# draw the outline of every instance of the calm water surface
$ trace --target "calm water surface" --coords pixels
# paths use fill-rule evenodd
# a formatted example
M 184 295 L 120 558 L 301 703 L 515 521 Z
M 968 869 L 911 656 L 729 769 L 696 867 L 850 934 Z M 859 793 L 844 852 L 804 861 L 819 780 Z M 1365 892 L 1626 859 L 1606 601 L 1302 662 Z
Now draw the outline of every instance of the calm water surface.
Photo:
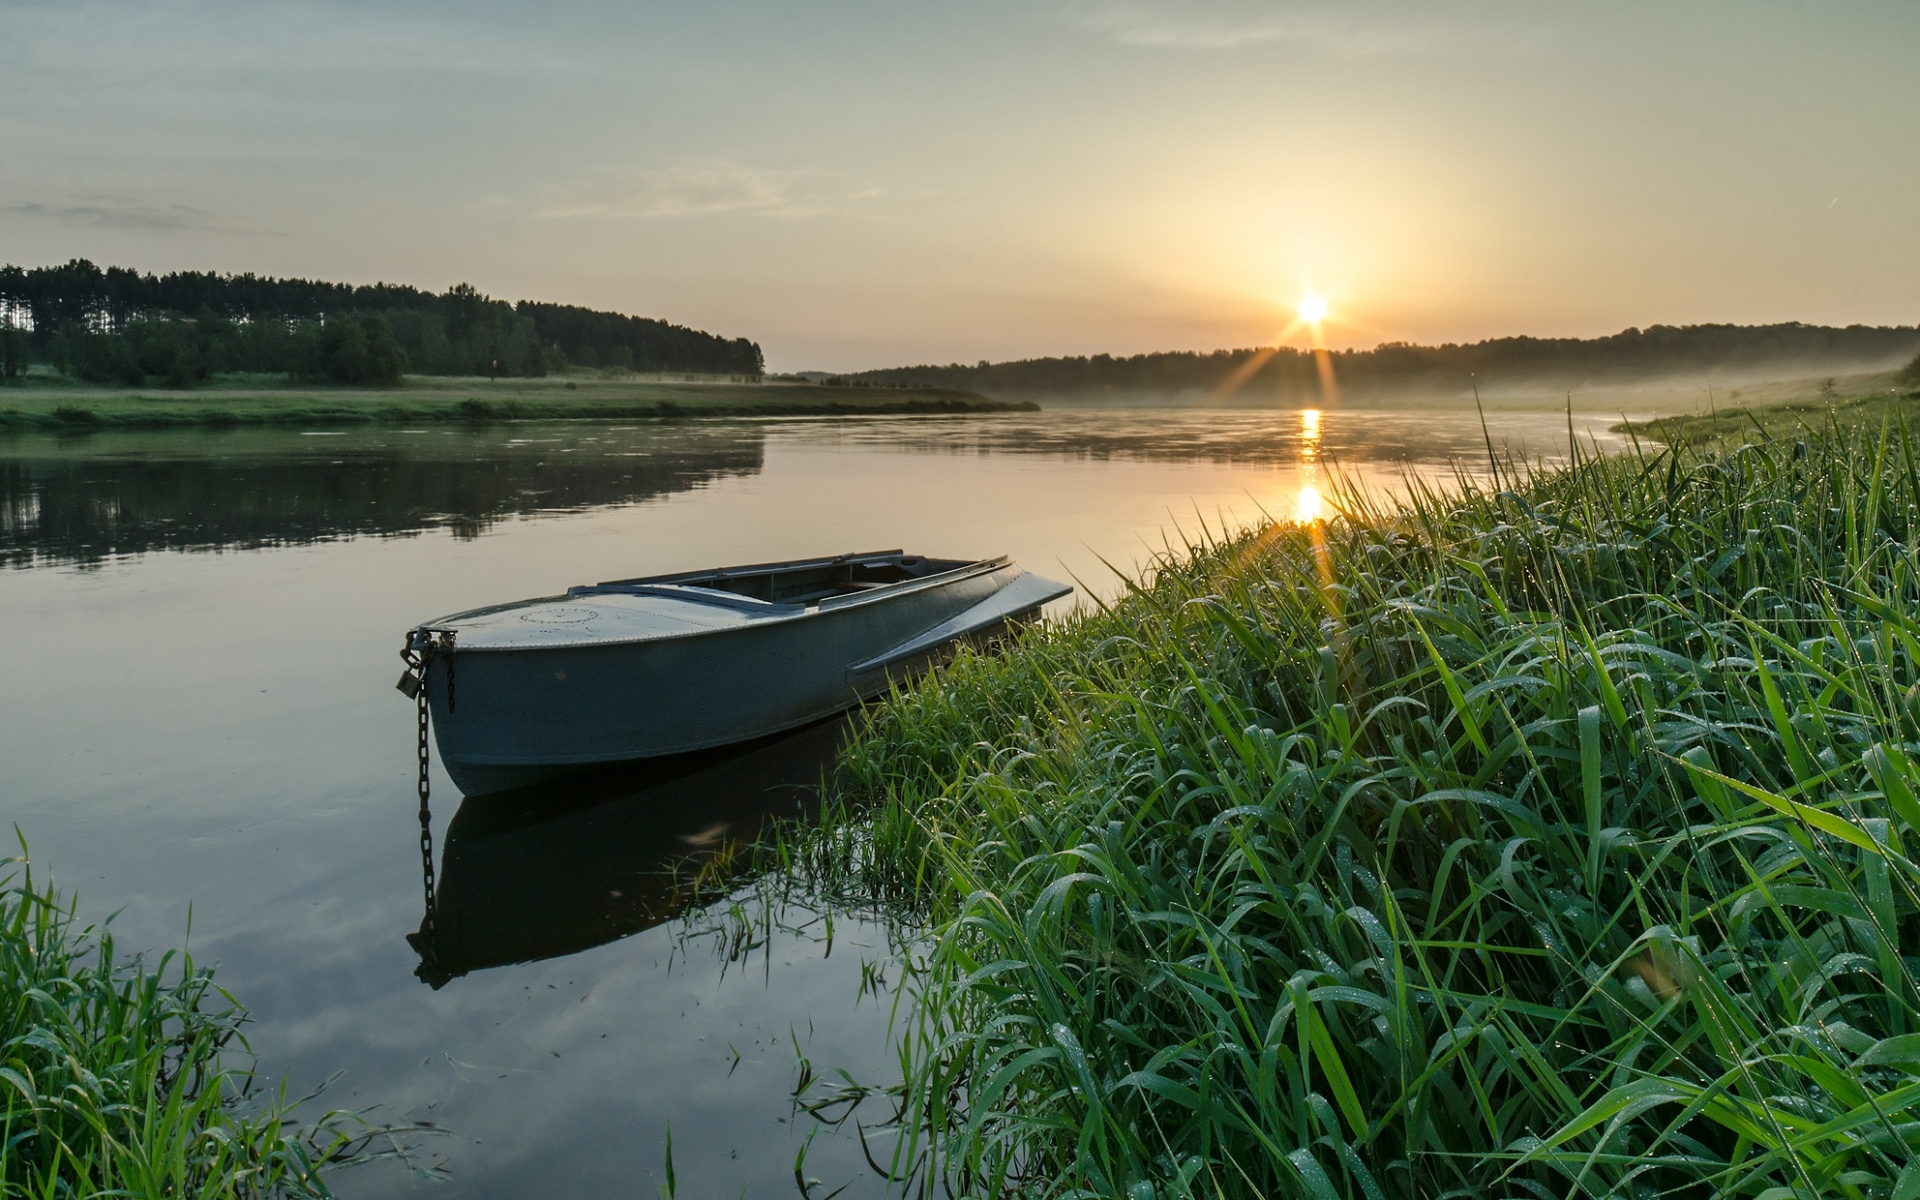
M 662 920 L 691 893 L 663 865 L 720 856 L 767 813 L 805 803 L 843 732 L 837 722 L 756 748 L 578 784 L 515 803 L 464 803 L 437 771 L 434 783 L 440 903 L 427 929 L 413 792 L 412 707 L 393 690 L 402 631 L 435 615 L 609 578 L 890 546 L 947 557 L 1009 553 L 1032 570 L 1114 592 L 1105 562 L 1130 568 L 1185 532 L 1293 513 L 1334 471 L 1374 489 L 1485 463 L 1481 427 L 1469 412 L 1083 410 L 1009 416 L 643 424 L 515 424 L 473 429 L 0 436 L 0 811 L 91 920 L 113 913 L 124 946 L 190 946 L 252 1010 L 260 1067 L 304 1091 L 336 1075 L 326 1105 L 376 1108 L 374 1120 L 431 1122 L 447 1134 L 413 1141 L 408 1155 L 335 1175 L 344 1197 L 651 1194 L 669 1121 L 683 1195 L 791 1195 L 796 1152 L 812 1136 L 805 1174 L 850 1197 L 883 1194 L 850 1128 L 823 1129 L 791 1104 L 798 1055 L 879 1083 L 890 1079 L 887 990 L 861 990 L 872 964 L 897 983 L 896 949 L 872 922 L 817 919 L 802 902 L 743 947 L 726 929 L 724 899 L 686 920 Z M 1563 413 L 1489 414 L 1494 440 L 1535 458 L 1565 453 Z M 1574 415 L 1576 429 L 1610 449 L 1609 414 Z

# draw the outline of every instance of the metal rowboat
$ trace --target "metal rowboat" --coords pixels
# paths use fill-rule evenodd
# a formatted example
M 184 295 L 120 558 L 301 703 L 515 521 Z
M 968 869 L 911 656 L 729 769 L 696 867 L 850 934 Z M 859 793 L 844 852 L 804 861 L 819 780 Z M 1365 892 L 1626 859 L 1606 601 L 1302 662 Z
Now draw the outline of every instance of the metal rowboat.
M 975 561 L 934 559 L 892 550 L 615 581 L 573 588 L 565 594 L 456 613 L 410 630 L 404 654 L 413 668 L 399 686 L 412 696 L 425 684 L 436 742 L 448 774 L 465 795 L 480 795 L 521 787 L 605 764 L 662 757 L 760 738 L 841 712 L 923 669 L 961 640 L 988 635 L 1028 618 L 1073 589 L 1028 573 L 1003 557 Z

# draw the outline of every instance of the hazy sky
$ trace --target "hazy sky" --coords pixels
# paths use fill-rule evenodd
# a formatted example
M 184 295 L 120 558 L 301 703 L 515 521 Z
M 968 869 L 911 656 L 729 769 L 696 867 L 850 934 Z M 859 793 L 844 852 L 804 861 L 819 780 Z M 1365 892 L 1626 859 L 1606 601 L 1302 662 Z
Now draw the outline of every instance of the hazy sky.
M 443 287 L 465 279 L 491 294 L 620 309 L 759 340 L 776 370 L 1272 343 L 1304 289 L 1330 294 L 1336 344 L 1473 339 L 1510 333 L 1591 335 L 1660 322 L 1920 323 L 1920 2 L 1266 3 L 1249 2 L 689 3 L 0 3 L 0 259 L 33 266 L 78 256 L 155 271 L 198 268 Z

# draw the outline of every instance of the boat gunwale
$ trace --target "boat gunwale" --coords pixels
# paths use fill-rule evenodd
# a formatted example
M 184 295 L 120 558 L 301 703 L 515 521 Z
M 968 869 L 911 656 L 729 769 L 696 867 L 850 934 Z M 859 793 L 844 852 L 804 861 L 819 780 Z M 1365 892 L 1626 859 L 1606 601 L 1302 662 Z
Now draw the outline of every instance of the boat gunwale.
M 774 605 L 775 611 L 749 617 L 738 623 L 665 635 L 612 637 L 555 644 L 495 645 L 460 645 L 456 634 L 453 646 L 440 650 L 435 657 L 471 653 L 526 653 L 572 651 L 672 642 L 736 633 L 747 628 L 786 623 L 849 611 L 921 590 L 927 590 L 1009 567 L 1028 573 L 1011 563 L 1010 555 L 1002 554 L 934 575 L 905 580 L 842 597 L 829 597 L 835 604 Z M 498 604 L 443 617 L 414 627 L 413 634 L 422 635 L 429 631 L 447 631 L 459 621 L 536 605 L 577 599 L 572 593 Z M 795 560 L 799 566 L 827 565 L 859 556 L 843 556 L 829 559 Z M 607 595 L 648 595 L 640 591 L 613 591 Z M 687 603 L 702 603 L 697 598 L 669 596 Z M 725 607 L 739 613 L 745 610 L 716 602 L 712 607 Z M 713 572 L 688 574 L 712 577 Z M 601 583 L 592 587 L 620 586 Z
M 652 584 L 682 584 L 695 579 L 724 579 L 739 576 L 823 567 L 869 559 L 913 557 L 919 559 L 933 559 L 927 555 L 908 555 L 902 548 L 846 553 L 838 555 L 750 564 L 607 581 L 588 586 L 597 587 Z

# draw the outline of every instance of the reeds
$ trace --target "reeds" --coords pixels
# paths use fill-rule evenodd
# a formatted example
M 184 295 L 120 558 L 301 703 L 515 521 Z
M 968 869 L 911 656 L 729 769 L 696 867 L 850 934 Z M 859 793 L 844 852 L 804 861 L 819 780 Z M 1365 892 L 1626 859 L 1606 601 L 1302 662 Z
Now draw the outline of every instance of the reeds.
M 253 1077 L 229 1061 L 246 1047 L 239 1031 L 245 1013 L 190 956 L 168 952 L 156 964 L 117 956 L 112 936 L 104 928 L 79 928 L 52 888 L 36 889 L 28 871 L 0 877 L 0 1198 L 328 1196 L 316 1166 L 358 1147 L 336 1113 L 303 1130 L 291 1121 L 285 1096 L 252 1097 Z
M 1707 457 L 1684 446 L 1452 484 L 1391 505 L 1344 492 L 1337 521 L 1192 540 L 1108 608 L 1033 632 L 1002 656 L 966 655 L 881 708 L 849 757 L 854 793 L 879 806 L 857 837 L 821 835 L 886 888 L 914 894 L 934 938 L 901 1039 L 904 1108 L 890 1169 L 917 1189 L 972 1195 L 1182 1197 L 1920 1196 L 1920 620 L 1920 474 L 1908 430 L 1836 427 Z

